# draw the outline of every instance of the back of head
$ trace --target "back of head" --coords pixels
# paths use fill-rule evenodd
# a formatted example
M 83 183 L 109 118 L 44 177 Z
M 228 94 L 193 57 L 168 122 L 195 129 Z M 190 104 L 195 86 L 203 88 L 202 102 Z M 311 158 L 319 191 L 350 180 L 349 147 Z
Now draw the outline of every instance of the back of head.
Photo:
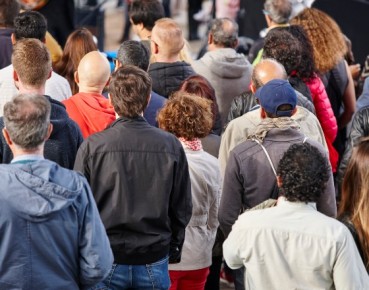
M 117 54 L 117 58 L 121 65 L 131 65 L 136 66 L 140 68 L 145 71 L 147 71 L 149 65 L 150 59 L 150 54 L 148 50 L 142 42 L 133 40 L 128 40 L 123 42 L 120 46 Z
M 34 88 L 38 88 L 44 85 L 49 76 L 51 72 L 51 58 L 48 50 L 44 44 L 40 41 L 36 39 L 23 39 L 16 42 L 13 49 L 12 60 L 13 67 L 22 83 L 30 87 Z
M 5 127 L 8 132 L 10 137 L 14 144 L 25 150 L 30 150 L 35 149 L 45 141 L 47 134 L 50 121 L 50 116 L 51 106 L 49 101 L 42 95 L 26 94 L 21 94 L 12 98 L 12 100 L 6 103 L 4 107 L 4 121 Z
M 270 58 L 264 58 L 254 67 L 252 75 L 252 83 L 255 89 L 257 89 L 261 87 L 268 82 L 274 79 L 278 79 L 287 80 L 287 74 L 283 65 L 274 59 Z
M 101 54 L 101 53 L 97 51 L 93 51 L 86 54 L 81 60 L 78 67 L 78 74 L 79 84 L 80 88 L 95 88 L 102 91 L 109 79 L 110 75 L 110 66 L 109 62 L 106 57 Z
M 296 71 L 301 60 L 302 49 L 300 43 L 288 30 L 284 28 L 279 29 L 275 28 L 269 31 L 265 39 L 263 54 L 263 57 L 268 58 L 273 58 L 279 62 L 283 65 L 288 75 L 290 75 L 294 71 Z
M 211 104 L 214 122 L 216 117 L 219 112 L 214 89 L 207 79 L 200 75 L 193 75 L 184 80 L 181 85 L 179 89 L 179 91 L 181 91 L 201 97 L 207 99 L 211 101 Z
M 129 15 L 134 25 L 142 23 L 145 29 L 151 31 L 154 26 L 156 21 L 164 17 L 165 15 L 163 6 L 160 1 L 156 0 L 133 0 L 129 8 Z
M 17 41 L 21 39 L 28 38 L 35 38 L 44 42 L 47 29 L 47 21 L 45 17 L 40 13 L 36 11 L 26 11 L 19 14 L 14 20 L 14 36 Z
M 20 10 L 20 6 L 17 0 L 0 0 L 0 27 L 13 27 L 14 25 L 14 20 L 16 16 L 17 16 Z
M 264 8 L 265 12 L 274 23 L 279 24 L 284 24 L 288 23 L 289 20 L 292 12 L 292 5 L 290 0 L 266 0 L 264 4 Z
M 199 98 L 198 96 L 181 91 L 177 91 L 169 99 L 159 113 L 157 118 L 160 128 L 169 132 L 180 138 L 190 141 L 196 138 L 203 138 L 209 134 L 213 124 L 213 116 L 211 110 L 211 105 L 210 101 L 204 98 Z
M 211 24 L 210 33 L 211 34 L 213 39 L 213 43 L 217 46 L 227 48 L 234 48 L 237 46 L 238 40 L 238 30 L 239 28 L 237 23 L 232 20 L 228 18 L 220 18 L 218 19 L 214 19 Z
M 151 40 L 155 42 L 159 46 L 161 54 L 171 57 L 179 55 L 180 51 L 184 46 L 184 40 L 182 30 L 180 26 L 173 20 L 169 18 L 162 18 L 156 22 L 154 27 L 152 31 Z
M 296 107 L 297 101 L 297 96 L 295 91 L 287 80 L 273 79 L 255 91 L 255 98 L 259 101 L 260 105 L 265 111 L 269 118 L 288 117 L 292 116 Z
M 301 25 L 304 29 L 312 45 L 316 67 L 319 72 L 324 73 L 333 68 L 343 57 L 347 51 L 347 47 L 343 37 L 343 35 L 337 23 L 327 14 L 315 8 L 307 8 L 291 20 L 291 24 Z
M 367 262 L 366 267 L 369 270 L 369 225 L 368 221 L 369 215 L 369 137 L 363 137 L 354 148 L 348 165 L 345 174 L 342 186 L 342 194 L 338 212 L 338 217 L 343 217 L 347 215 L 349 219 L 353 224 L 358 235 L 363 253 Z
M 141 69 L 134 66 L 127 65 L 119 68 L 112 74 L 111 80 L 109 86 L 109 95 L 113 106 L 116 113 L 121 117 L 135 118 L 142 114 L 147 106 L 151 92 L 151 79 L 147 73 Z
M 281 193 L 288 201 L 295 202 L 317 202 L 320 196 L 324 191 L 329 178 L 330 167 L 328 161 L 316 147 L 308 143 L 292 144 L 289 149 L 285 153 L 279 163 L 277 173 L 281 182 Z

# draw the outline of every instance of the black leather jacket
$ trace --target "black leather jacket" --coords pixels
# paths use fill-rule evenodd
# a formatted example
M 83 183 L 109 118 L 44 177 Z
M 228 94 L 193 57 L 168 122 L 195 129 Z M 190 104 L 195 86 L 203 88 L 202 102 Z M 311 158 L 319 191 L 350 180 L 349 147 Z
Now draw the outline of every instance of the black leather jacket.
M 185 234 L 185 229 L 191 217 L 192 211 L 191 187 L 187 161 L 183 148 L 179 141 L 174 135 L 149 125 L 142 116 L 133 119 L 119 118 L 104 131 L 90 136 L 81 146 L 76 156 L 75 170 L 81 171 L 86 177 L 89 182 L 103 222 L 107 232 L 116 263 L 121 264 L 139 265 L 153 263 L 169 255 L 169 262 L 179 262 Z

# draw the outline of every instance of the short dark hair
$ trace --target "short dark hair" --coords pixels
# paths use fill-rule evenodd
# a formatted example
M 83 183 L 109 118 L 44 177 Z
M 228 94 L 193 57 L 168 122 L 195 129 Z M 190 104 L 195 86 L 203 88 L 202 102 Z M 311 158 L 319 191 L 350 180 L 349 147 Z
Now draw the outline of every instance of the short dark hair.
M 141 23 L 142 23 L 145 29 L 151 31 L 154 26 L 156 21 L 164 17 L 165 17 L 164 9 L 162 4 L 157 0 L 133 0 L 129 8 L 129 15 L 132 21 L 135 25 Z
M 109 86 L 109 92 L 111 101 L 116 113 L 121 117 L 135 118 L 141 114 L 147 106 L 151 92 L 151 79 L 148 73 L 137 67 L 129 65 L 118 68 L 113 74 Z
M 44 41 L 46 36 L 47 28 L 47 21 L 45 17 L 40 13 L 36 11 L 27 11 L 19 14 L 14 20 L 14 33 L 16 40 L 27 38 L 35 38 L 41 40 L 39 41 Z
M 150 54 L 148 50 L 144 44 L 140 41 L 130 40 L 125 40 L 120 46 L 117 54 L 117 58 L 119 62 L 123 65 L 131 65 L 136 66 L 140 68 L 145 71 L 147 71 L 149 65 L 150 59 Z
M 11 139 L 16 145 L 23 149 L 35 149 L 45 141 L 45 140 L 50 122 L 50 117 L 51 107 L 50 103 L 45 96 L 34 94 L 21 94 L 12 98 L 12 100 L 6 103 L 4 107 L 4 123 Z
M 17 0 L 0 0 L 0 26 L 9 27 L 13 27 L 15 18 L 18 14 L 20 10 L 20 6 Z
M 181 91 L 178 91 L 171 95 L 171 96 L 159 113 L 157 118 L 160 128 L 173 134 L 179 138 L 181 137 L 190 141 L 196 138 L 201 138 L 205 137 L 209 134 L 213 124 L 213 116 L 211 110 L 211 101 L 207 99 L 198 97 L 198 96 Z
M 264 4 L 264 8 L 268 15 L 272 21 L 278 24 L 284 24 L 288 23 L 292 12 L 292 5 L 290 0 L 266 0 Z
M 299 40 L 294 37 L 287 29 L 280 29 L 276 28 L 271 30 L 270 30 L 265 38 L 265 41 L 263 51 L 263 58 L 272 58 L 278 61 L 284 66 L 287 73 L 289 75 L 295 70 L 297 70 L 301 60 L 302 49 Z
M 237 23 L 229 18 L 217 18 L 219 19 L 214 19 L 211 23 L 210 32 L 212 35 L 214 44 L 224 47 L 229 48 L 233 48 L 236 46 L 238 38 L 238 30 L 239 28 Z
M 326 157 L 314 146 L 305 142 L 306 143 L 292 144 L 285 153 L 279 163 L 277 173 L 280 178 L 282 183 L 281 187 L 282 195 L 284 195 L 288 201 L 297 202 L 317 202 L 322 192 L 325 190 L 326 184 L 329 179 L 331 170 Z

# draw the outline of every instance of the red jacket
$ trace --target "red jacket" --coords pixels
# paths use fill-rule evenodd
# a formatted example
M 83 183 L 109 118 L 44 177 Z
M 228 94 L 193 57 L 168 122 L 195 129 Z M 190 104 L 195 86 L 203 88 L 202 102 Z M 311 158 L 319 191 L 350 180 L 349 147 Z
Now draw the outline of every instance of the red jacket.
M 327 94 L 323 83 L 320 78 L 316 76 L 305 82 L 308 87 L 309 87 L 316 112 L 317 117 L 320 123 L 325 136 L 329 151 L 330 162 L 332 167 L 333 172 L 336 172 L 339 156 L 337 152 L 333 146 L 333 143 L 337 135 L 338 130 L 337 121 L 335 117 Z
M 90 135 L 94 133 L 99 132 L 105 129 L 109 124 L 113 122 L 116 118 L 115 112 L 109 100 L 102 95 L 97 93 L 77 93 L 70 98 L 62 102 L 66 107 L 67 112 L 70 118 L 74 120 L 79 126 L 81 130 L 83 137 L 86 138 Z

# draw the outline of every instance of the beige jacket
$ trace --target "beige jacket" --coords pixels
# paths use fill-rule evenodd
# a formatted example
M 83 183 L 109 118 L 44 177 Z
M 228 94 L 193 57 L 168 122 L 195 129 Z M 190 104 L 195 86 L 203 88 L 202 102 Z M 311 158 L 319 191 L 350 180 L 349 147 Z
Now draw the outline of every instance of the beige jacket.
M 233 120 L 228 124 L 226 129 L 222 136 L 219 153 L 219 158 L 222 174 L 224 176 L 226 165 L 230 152 L 234 147 L 247 139 L 261 120 L 260 113 L 260 109 L 249 112 L 240 117 Z M 297 106 L 297 112 L 292 117 L 300 126 L 300 131 L 307 137 L 320 143 L 328 151 L 328 150 L 323 131 L 318 120 L 315 115 L 303 107 Z

